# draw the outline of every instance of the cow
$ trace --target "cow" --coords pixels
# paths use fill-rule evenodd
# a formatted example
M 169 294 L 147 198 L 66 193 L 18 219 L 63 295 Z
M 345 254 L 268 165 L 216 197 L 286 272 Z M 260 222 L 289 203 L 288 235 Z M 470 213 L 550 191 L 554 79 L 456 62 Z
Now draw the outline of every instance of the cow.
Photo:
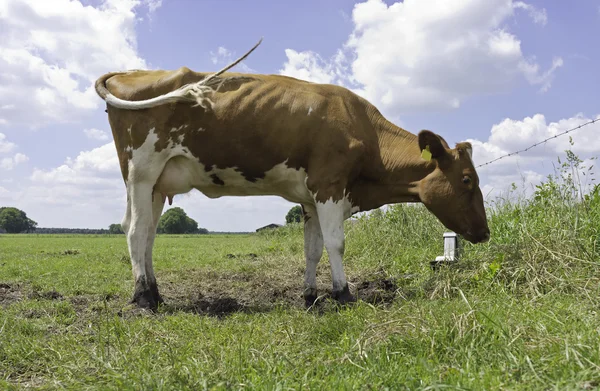
M 317 298 L 316 269 L 325 248 L 328 253 L 332 280 L 332 297 L 342 304 L 357 301 L 348 286 L 342 262 L 345 244 L 344 221 L 354 214 L 396 203 L 422 203 L 446 227 L 473 243 L 486 242 L 490 236 L 479 180 L 472 159 L 472 145 L 468 142 L 457 143 L 453 149 L 439 134 L 423 129 L 416 135 L 391 123 L 370 102 L 342 86 L 314 83 L 286 76 L 227 72 L 231 68 L 244 59 L 261 43 L 262 39 L 242 57 L 215 73 L 195 72 L 186 67 L 173 70 L 138 70 L 109 73 L 98 78 L 95 84 L 96 93 L 104 100 L 127 194 L 127 205 L 122 227 L 126 234 L 135 284 L 132 304 L 155 311 L 164 300 L 160 295 L 153 267 L 152 252 L 158 222 L 166 200 L 171 204 L 173 197 L 196 189 L 208 197 L 273 195 L 301 205 L 304 213 L 304 249 L 306 265 L 303 294 L 307 307 L 313 305 Z

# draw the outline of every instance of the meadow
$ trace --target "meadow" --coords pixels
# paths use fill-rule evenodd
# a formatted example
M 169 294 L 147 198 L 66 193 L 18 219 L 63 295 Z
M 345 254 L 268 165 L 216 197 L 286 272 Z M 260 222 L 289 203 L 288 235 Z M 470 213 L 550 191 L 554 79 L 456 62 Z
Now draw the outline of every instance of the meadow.
M 428 262 L 443 253 L 443 226 L 421 206 L 397 205 L 347 223 L 345 267 L 352 289 L 361 299 L 353 306 L 339 308 L 329 299 L 330 277 L 326 253 L 318 268 L 321 304 L 306 311 L 301 295 L 304 266 L 302 226 L 296 223 L 270 232 L 245 235 L 157 236 L 154 254 L 155 268 L 165 304 L 156 314 L 136 309 L 129 304 L 134 284 L 124 235 L 0 235 L 0 389 L 138 390 L 315 389 L 400 390 L 404 389 L 519 390 L 593 390 L 600 385 L 600 242 L 600 189 L 581 195 L 571 176 L 549 178 L 529 197 L 521 197 L 518 190 L 487 205 L 492 238 L 486 245 L 462 244 L 461 262 L 432 270 Z

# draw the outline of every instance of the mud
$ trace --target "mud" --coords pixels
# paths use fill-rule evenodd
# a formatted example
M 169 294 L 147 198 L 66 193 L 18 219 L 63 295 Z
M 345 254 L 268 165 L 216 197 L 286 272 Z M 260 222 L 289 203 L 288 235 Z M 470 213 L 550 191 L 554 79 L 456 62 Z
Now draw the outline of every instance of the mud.
M 356 293 L 357 299 L 373 304 L 389 304 L 394 300 L 398 287 L 395 279 L 379 279 L 381 280 L 363 281 L 357 285 Z
M 239 253 L 238 255 L 229 253 L 224 257 L 231 259 L 240 258 L 251 258 L 253 259 L 258 258 L 258 255 L 254 253 L 242 254 L 240 255 Z
M 0 306 L 7 306 L 18 301 L 22 300 L 23 296 L 22 290 L 20 285 L 16 284 L 12 284 L 0 283 Z
M 286 275 L 282 273 L 275 274 L 253 273 L 221 273 L 196 270 L 187 272 L 185 276 L 178 275 L 163 276 L 159 288 L 166 302 L 162 310 L 170 313 L 180 311 L 195 313 L 203 315 L 222 317 L 235 313 L 253 313 L 270 311 L 277 307 L 305 309 L 305 302 L 303 296 L 303 270 L 297 270 Z M 385 277 L 378 275 L 349 279 L 350 290 L 359 300 L 378 306 L 387 306 L 397 298 L 406 298 L 408 291 L 401 286 L 412 277 L 401 276 L 397 279 Z M 312 311 L 325 312 L 338 309 L 338 304 L 331 298 L 331 281 L 318 279 L 318 291 L 319 297 Z
M 51 291 L 42 292 L 34 291 L 30 294 L 27 296 L 31 299 L 40 299 L 55 300 L 59 300 L 63 298 L 62 294 L 61 294 L 55 290 L 51 290 Z
M 415 274 L 406 274 L 395 277 L 383 277 L 379 273 L 361 280 L 355 281 L 356 289 L 356 295 L 359 300 L 375 305 L 385 305 L 390 304 L 397 299 L 410 299 L 414 297 L 417 289 L 408 287 L 412 280 L 419 276 Z
M 45 251 L 43 250 L 39 252 L 47 256 L 56 256 L 73 255 L 77 255 L 81 253 L 80 250 L 74 249 L 69 249 L 65 250 L 56 252 L 48 252 Z

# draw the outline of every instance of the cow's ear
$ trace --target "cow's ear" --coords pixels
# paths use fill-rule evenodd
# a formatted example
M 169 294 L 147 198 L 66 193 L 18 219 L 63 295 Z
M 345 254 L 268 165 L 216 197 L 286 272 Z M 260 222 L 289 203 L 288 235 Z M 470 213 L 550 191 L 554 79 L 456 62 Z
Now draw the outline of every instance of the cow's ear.
M 435 159 L 439 159 L 446 156 L 448 152 L 443 144 L 441 137 L 432 132 L 428 130 L 421 130 L 418 135 L 418 140 L 420 149 L 425 158 L 430 155 L 431 158 Z

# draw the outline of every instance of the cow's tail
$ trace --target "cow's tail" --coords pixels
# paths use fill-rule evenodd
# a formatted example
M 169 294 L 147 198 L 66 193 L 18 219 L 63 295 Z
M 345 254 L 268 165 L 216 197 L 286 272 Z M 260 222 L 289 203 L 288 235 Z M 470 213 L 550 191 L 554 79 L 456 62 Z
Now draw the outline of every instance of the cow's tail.
M 206 77 L 199 82 L 187 84 L 175 90 L 163 95 L 150 99 L 138 101 L 130 101 L 121 99 L 111 94 L 106 87 L 106 81 L 113 76 L 124 74 L 128 72 L 119 72 L 109 73 L 102 76 L 95 82 L 95 89 L 97 93 L 107 104 L 120 109 L 138 110 L 145 109 L 172 102 L 183 101 L 195 102 L 200 106 L 207 108 L 207 103 L 211 104 L 206 94 L 213 92 L 213 88 L 208 86 L 209 82 L 247 58 L 261 43 L 263 39 L 262 37 L 251 49 L 238 59 L 217 72 Z

